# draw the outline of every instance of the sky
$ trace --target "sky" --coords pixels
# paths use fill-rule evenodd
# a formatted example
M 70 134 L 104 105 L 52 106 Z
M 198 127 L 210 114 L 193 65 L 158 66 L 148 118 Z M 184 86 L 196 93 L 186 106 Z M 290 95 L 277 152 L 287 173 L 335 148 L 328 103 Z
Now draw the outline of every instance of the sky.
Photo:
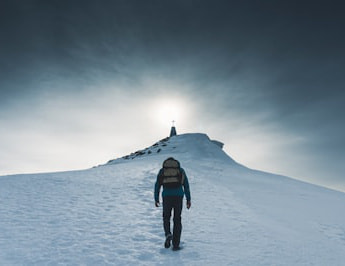
M 173 119 L 178 133 L 206 133 L 210 138 L 225 142 L 224 150 L 236 161 L 248 167 L 287 176 L 339 190 L 345 191 L 345 87 L 345 29 L 344 7 L 340 1 L 275 1 L 135 0 L 68 1 L 64 0 L 3 0 L 0 6 L 0 175 L 85 169 L 149 146 L 168 135 Z

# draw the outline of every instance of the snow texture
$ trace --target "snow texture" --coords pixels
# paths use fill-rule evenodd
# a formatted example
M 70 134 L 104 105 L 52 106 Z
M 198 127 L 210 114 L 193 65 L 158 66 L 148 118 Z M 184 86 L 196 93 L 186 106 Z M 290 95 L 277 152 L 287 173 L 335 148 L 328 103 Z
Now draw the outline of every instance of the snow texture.
M 5 176 L 0 177 L 0 265 L 345 265 L 345 194 L 280 176 L 252 170 L 238 164 L 225 154 L 220 147 L 203 134 L 183 134 L 164 140 L 136 154 L 111 161 L 104 165 L 87 170 L 55 173 Z M 162 208 L 154 208 L 153 189 L 157 174 L 162 163 L 169 156 L 173 156 L 180 161 L 189 178 L 192 198 L 191 210 L 184 209 L 182 215 L 183 230 L 182 235 L 182 251 L 175 252 L 164 248 L 164 236 L 162 224 Z

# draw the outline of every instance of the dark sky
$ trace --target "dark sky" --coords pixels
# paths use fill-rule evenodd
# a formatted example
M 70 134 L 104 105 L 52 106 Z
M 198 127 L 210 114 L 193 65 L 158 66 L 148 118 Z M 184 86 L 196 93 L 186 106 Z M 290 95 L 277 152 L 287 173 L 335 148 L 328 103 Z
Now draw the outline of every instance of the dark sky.
M 91 166 L 110 156 L 120 156 L 149 144 L 170 126 L 170 116 L 165 128 L 161 128 L 142 113 L 153 106 L 154 99 L 172 99 L 187 108 L 176 123 L 186 132 L 202 131 L 225 142 L 227 152 L 241 163 L 254 168 L 282 174 L 345 191 L 345 153 L 345 88 L 345 30 L 344 7 L 341 1 L 141 1 L 50 1 L 12 0 L 0 2 L 0 143 L 1 147 L 0 157 L 2 174 L 30 171 L 57 170 Z M 136 140 L 127 146 L 123 144 L 129 133 Z M 58 159 L 62 160 L 60 165 L 51 164 Z M 22 165 L 15 164 L 14 160 L 25 161 Z M 95 141 L 100 138 L 107 139 L 106 143 Z M 135 119 L 136 127 L 127 119 Z M 73 154 L 74 162 L 65 154 Z M 88 160 L 82 160 L 87 150 Z M 60 158 L 68 158 L 68 164 Z

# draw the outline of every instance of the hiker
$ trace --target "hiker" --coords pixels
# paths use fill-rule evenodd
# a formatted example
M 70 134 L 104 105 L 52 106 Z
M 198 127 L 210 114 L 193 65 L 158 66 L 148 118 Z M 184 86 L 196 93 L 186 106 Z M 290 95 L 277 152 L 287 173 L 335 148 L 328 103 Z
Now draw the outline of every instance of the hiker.
M 186 195 L 187 203 L 187 209 L 191 208 L 191 199 L 188 179 L 183 168 L 180 167 L 180 163 L 172 157 L 168 157 L 163 163 L 163 166 L 160 170 L 157 176 L 157 180 L 155 184 L 154 196 L 155 200 L 155 206 L 160 207 L 159 197 L 161 185 L 163 188 L 162 196 L 163 200 L 163 222 L 165 235 L 166 239 L 164 244 L 165 248 L 169 248 L 171 245 L 171 240 L 173 245 L 173 250 L 180 250 L 180 240 L 182 228 L 181 217 L 184 193 Z M 173 226 L 173 234 L 171 234 L 170 223 L 171 213 L 174 209 Z

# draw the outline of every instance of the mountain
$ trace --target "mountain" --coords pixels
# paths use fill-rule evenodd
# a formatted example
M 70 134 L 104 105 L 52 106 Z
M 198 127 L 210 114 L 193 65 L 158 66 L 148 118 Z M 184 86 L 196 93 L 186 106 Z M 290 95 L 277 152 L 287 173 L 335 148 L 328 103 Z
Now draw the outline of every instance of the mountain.
M 206 134 L 196 133 L 192 134 L 183 134 L 165 138 L 155 143 L 151 146 L 142 150 L 139 150 L 129 155 L 124 156 L 121 158 L 113 160 L 110 160 L 107 164 L 123 163 L 125 160 L 142 159 L 156 160 L 157 159 L 161 161 L 163 157 L 164 158 L 171 155 L 185 159 L 196 159 L 194 158 L 203 159 L 215 159 L 218 161 L 222 161 L 226 163 L 235 163 L 222 149 L 223 144 L 219 141 L 214 140 L 210 140 Z
M 268 265 L 345 265 L 345 194 L 285 177 L 249 169 L 233 160 L 223 151 L 221 142 L 210 140 L 206 134 L 183 134 L 164 139 L 146 148 L 91 169 L 56 173 L 4 176 L 0 177 L 0 265 L 81 265 Z M 162 209 L 154 207 L 153 188 L 161 163 L 171 155 L 180 161 L 188 176 L 192 198 L 192 208 L 188 211 L 185 207 L 182 214 L 183 231 L 181 240 L 184 248 L 179 252 L 163 249 L 164 236 L 162 225 Z

